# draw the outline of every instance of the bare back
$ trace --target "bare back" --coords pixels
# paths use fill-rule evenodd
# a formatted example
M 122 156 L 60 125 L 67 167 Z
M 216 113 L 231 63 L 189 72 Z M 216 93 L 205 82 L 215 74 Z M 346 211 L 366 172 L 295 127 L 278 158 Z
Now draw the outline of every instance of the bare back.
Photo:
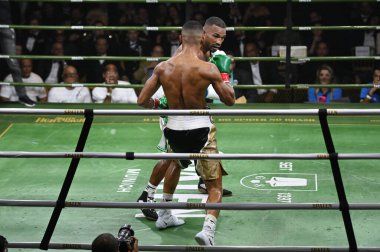
M 170 109 L 204 109 L 206 106 L 205 97 L 207 88 L 220 73 L 214 71 L 217 70 L 213 64 L 202 61 L 196 57 L 192 57 L 184 53 L 180 53 L 180 54 L 162 63 L 159 68 L 158 77 L 159 81 L 162 85 L 168 101 Z

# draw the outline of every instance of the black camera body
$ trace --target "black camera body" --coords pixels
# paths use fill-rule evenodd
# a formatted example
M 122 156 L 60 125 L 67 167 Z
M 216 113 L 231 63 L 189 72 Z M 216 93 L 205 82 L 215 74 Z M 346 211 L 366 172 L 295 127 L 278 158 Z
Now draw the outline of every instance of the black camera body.
M 134 236 L 134 231 L 131 227 L 131 225 L 125 224 L 119 230 L 117 239 L 119 243 L 119 252 L 128 252 L 133 251 L 134 247 L 134 244 L 135 240 L 133 236 Z

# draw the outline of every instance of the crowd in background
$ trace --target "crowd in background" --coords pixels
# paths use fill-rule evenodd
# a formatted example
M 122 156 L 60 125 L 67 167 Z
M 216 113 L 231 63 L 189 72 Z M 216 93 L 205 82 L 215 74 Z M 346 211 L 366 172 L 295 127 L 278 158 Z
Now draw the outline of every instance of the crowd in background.
M 12 3 L 13 24 L 42 25 L 96 26 L 182 26 L 187 19 L 194 19 L 202 22 L 210 16 L 217 15 L 225 21 L 228 27 L 249 26 L 284 26 L 287 22 L 285 18 L 285 5 L 280 3 L 200 4 L 180 4 L 90 3 L 86 4 L 35 2 L 31 3 Z M 17 29 L 16 34 L 17 54 L 29 55 L 80 56 L 150 56 L 155 57 L 172 56 L 180 44 L 178 31 L 169 31 L 165 32 L 132 30 L 126 31 L 96 30 L 92 31 L 74 30 L 55 30 Z M 235 31 L 227 32 L 227 37 L 221 48 L 232 56 L 273 56 L 273 45 L 286 45 L 286 35 L 290 37 L 291 45 L 307 46 L 307 56 L 346 56 L 355 55 L 355 47 L 362 46 L 369 48 L 370 55 L 380 55 L 380 30 L 336 30 L 292 31 L 289 35 L 284 31 Z M 132 61 L 84 60 L 80 61 L 48 60 L 21 60 L 21 65 L 24 82 L 66 83 L 105 83 L 117 84 L 144 83 L 158 62 Z M 293 26 L 360 25 L 380 26 L 380 6 L 367 2 L 345 3 L 293 4 Z M 292 64 L 291 69 L 290 83 L 325 84 L 353 83 L 364 84 L 371 83 L 380 84 L 375 81 L 377 61 L 314 61 L 301 64 Z M 139 91 L 128 93 L 129 100 L 114 98 L 114 89 L 89 90 L 83 87 L 67 88 L 62 87 L 50 88 L 48 94 L 44 88 L 33 87 L 31 98 L 36 101 L 63 102 L 123 102 L 134 103 Z M 264 85 L 285 83 L 285 64 L 281 62 L 257 62 L 237 61 L 232 64 L 232 81 L 236 84 Z M 357 102 L 361 100 L 360 90 L 317 88 L 293 96 L 291 101 L 302 102 Z M 290 102 L 289 97 L 282 91 L 274 89 L 236 90 L 237 98 L 244 96 L 245 102 Z M 9 87 L 3 86 L 0 95 L 3 101 L 16 101 L 18 95 Z M 4 62 L 0 61 L 0 80 L 13 81 Z M 106 80 L 106 75 L 114 75 L 111 79 Z M 119 88 L 120 98 L 125 95 Z

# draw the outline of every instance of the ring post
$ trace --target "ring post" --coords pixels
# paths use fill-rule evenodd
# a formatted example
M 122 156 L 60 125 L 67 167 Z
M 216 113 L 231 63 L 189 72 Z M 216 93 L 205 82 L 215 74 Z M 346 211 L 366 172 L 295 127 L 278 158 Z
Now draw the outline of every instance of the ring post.
M 341 210 L 347 237 L 349 245 L 349 251 L 354 252 L 358 251 L 357 244 L 354 232 L 352 221 L 350 216 L 349 207 L 340 170 L 338 159 L 338 154 L 336 153 L 331 134 L 328 124 L 327 117 L 327 109 L 319 109 L 319 119 L 321 126 L 326 148 L 329 154 L 329 158 L 333 175 L 337 193 L 339 199 L 340 207 L 340 212 Z
M 81 157 L 73 157 L 72 159 L 67 173 L 59 195 L 56 206 L 55 206 L 47 227 L 41 242 L 40 247 L 41 250 L 48 250 L 49 246 L 49 243 L 62 210 L 65 206 L 65 202 L 76 171 Z M 84 113 L 85 119 L 76 147 L 75 152 L 83 152 L 87 139 L 93 120 L 93 116 L 94 114 L 92 109 L 86 109 Z

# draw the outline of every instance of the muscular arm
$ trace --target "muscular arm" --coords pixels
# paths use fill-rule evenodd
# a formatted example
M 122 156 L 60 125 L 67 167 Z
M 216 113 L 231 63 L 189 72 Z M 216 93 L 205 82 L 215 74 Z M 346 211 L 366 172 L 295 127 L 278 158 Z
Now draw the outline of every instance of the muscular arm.
M 163 63 L 159 63 L 155 68 L 152 75 L 146 82 L 138 98 L 137 103 L 140 106 L 142 106 L 146 108 L 152 108 L 153 104 L 151 104 L 152 102 L 151 96 L 158 90 L 161 85 L 159 81 L 159 76 L 161 69 Z
M 209 79 L 214 89 L 220 98 L 221 101 L 228 106 L 230 106 L 234 105 L 235 101 L 235 96 L 234 89 L 228 84 L 224 83 L 220 75 L 220 73 L 218 69 L 215 65 L 210 63 L 206 63 L 209 67 L 207 73 Z

